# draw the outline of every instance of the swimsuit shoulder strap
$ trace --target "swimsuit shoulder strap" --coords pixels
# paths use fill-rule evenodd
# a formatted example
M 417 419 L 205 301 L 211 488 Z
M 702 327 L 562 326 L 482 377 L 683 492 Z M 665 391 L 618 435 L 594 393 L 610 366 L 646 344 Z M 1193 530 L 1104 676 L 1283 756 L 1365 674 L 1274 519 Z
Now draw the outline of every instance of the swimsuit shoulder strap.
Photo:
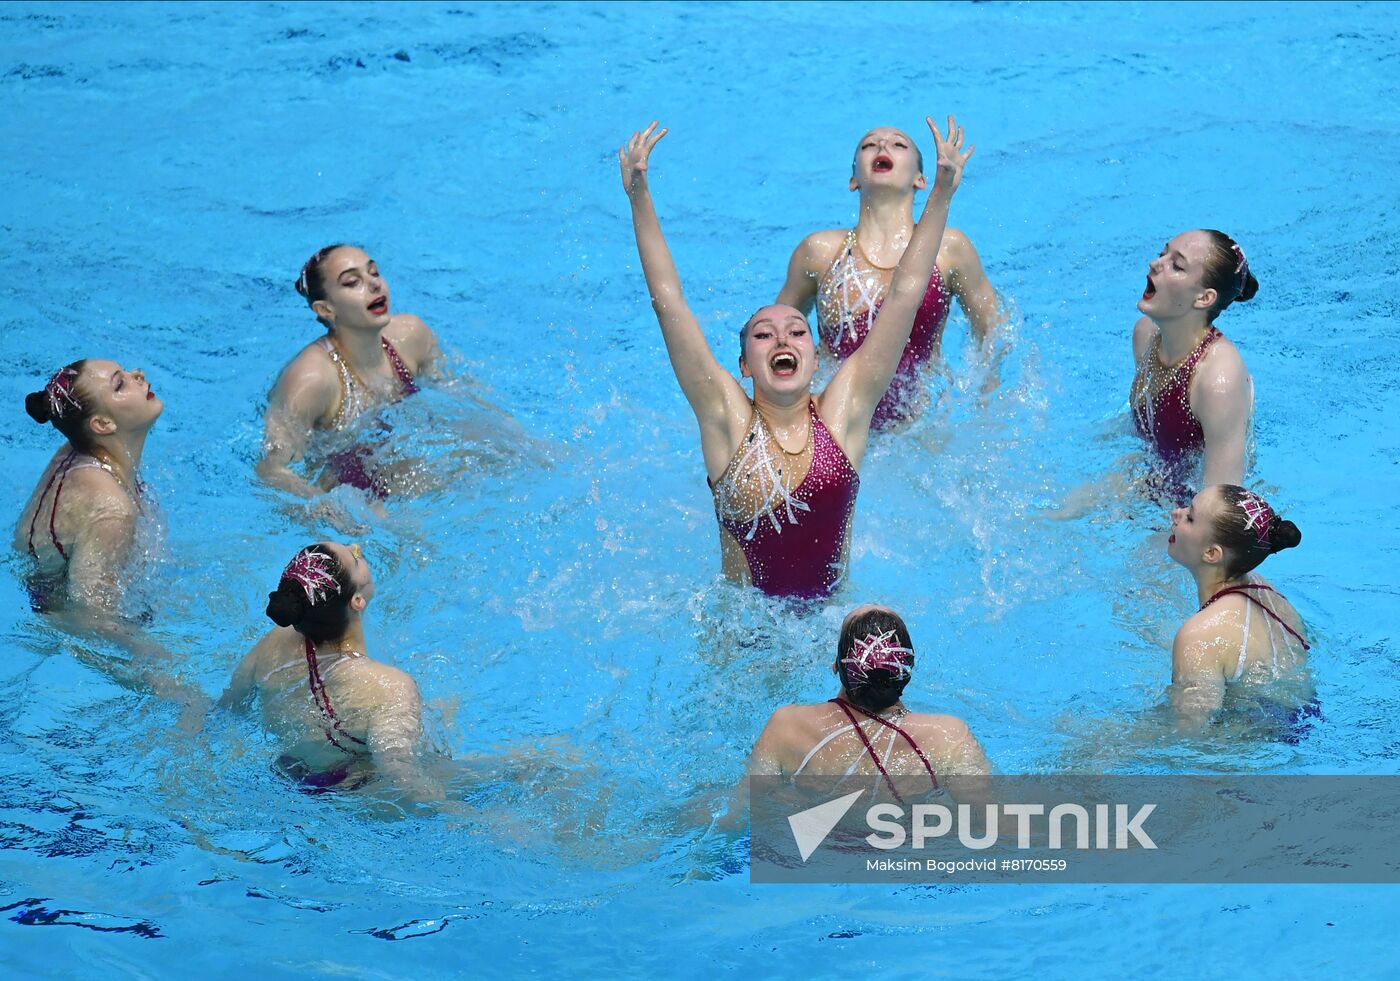
M 347 753 L 354 753 L 338 741 L 337 735 L 361 746 L 367 745 L 365 741 L 345 731 L 332 706 L 327 690 L 321 677 L 314 644 L 309 638 L 303 637 L 305 654 L 308 671 L 308 682 L 313 699 L 321 715 L 327 739 L 337 748 Z
M 55 528 L 57 507 L 63 479 L 77 455 L 77 449 L 72 449 L 55 467 L 38 498 L 31 520 L 27 541 L 29 554 L 37 559 L 37 551 L 34 546 L 34 536 L 40 511 L 42 510 L 43 499 L 57 481 L 57 488 L 54 492 L 48 525 L 52 541 L 59 554 L 66 562 L 68 557 L 57 537 Z
M 1243 676 L 1247 660 L 1249 633 L 1253 607 L 1253 603 L 1246 602 L 1246 609 L 1239 655 L 1232 681 L 1239 681 Z
M 811 748 L 794 771 L 793 776 L 799 776 L 813 756 L 838 736 L 849 730 L 849 726 L 835 728 Z
M 386 337 L 381 335 L 381 344 L 402 387 L 404 396 L 413 394 L 418 390 L 413 376 L 396 350 Z
M 843 700 L 837 698 L 831 699 L 846 715 L 852 728 L 857 735 L 896 800 L 903 804 L 903 799 L 871 743 L 848 706 Z
M 1310 650 L 1310 646 L 1299 633 L 1295 630 L 1267 605 L 1260 601 L 1252 592 L 1257 591 L 1277 593 L 1271 586 L 1261 583 L 1246 583 L 1226 587 L 1218 591 L 1207 600 L 1202 609 L 1209 606 L 1222 596 L 1233 594 L 1243 595 L 1248 602 L 1257 606 L 1275 622 L 1277 623 L 1300 643 L 1305 651 Z
M 340 385 L 341 393 L 340 404 L 331 423 L 332 428 L 338 428 L 351 411 L 351 404 L 357 390 L 353 375 L 334 342 L 328 335 L 317 339 L 316 343 L 329 357 L 336 369 Z
M 851 706 L 867 717 L 892 730 L 903 738 L 916 754 L 924 766 L 933 783 L 934 789 L 939 788 L 935 772 L 926 756 L 922 750 L 907 732 L 896 724 L 877 715 L 869 712 L 858 706 Z M 845 703 L 838 699 L 838 700 L 844 707 Z

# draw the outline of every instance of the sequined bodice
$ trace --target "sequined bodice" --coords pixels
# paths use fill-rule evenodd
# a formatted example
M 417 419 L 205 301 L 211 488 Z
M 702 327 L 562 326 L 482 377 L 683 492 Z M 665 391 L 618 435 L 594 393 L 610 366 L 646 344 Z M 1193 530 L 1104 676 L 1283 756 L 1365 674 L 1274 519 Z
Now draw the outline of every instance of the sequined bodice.
M 1212 325 L 1197 346 L 1188 356 L 1173 366 L 1162 365 L 1159 356 L 1161 337 L 1160 332 L 1156 335 L 1138 366 L 1132 386 L 1130 400 L 1136 425 L 1140 434 L 1151 442 L 1162 457 L 1171 460 L 1204 448 L 1204 433 L 1190 406 L 1190 389 L 1196 366 L 1214 341 L 1223 335 Z
M 772 595 L 817 596 L 829 594 L 841 576 L 860 478 L 819 417 L 814 404 L 809 402 L 809 438 L 803 449 L 791 454 L 783 450 L 756 409 L 750 429 L 720 480 L 711 484 L 718 522 L 743 552 L 754 586 Z
M 887 291 L 892 271 L 879 269 L 870 263 L 859 246 L 856 229 L 852 228 L 828 271 L 819 280 L 817 297 L 818 329 L 825 348 L 839 358 L 849 357 L 865 339 Z M 908 341 L 891 384 L 875 411 L 871 428 L 880 429 L 912 417 L 918 404 L 919 368 L 931 358 L 939 342 L 950 308 L 950 297 L 944 286 L 940 271 L 935 266 Z
M 360 415 L 376 403 L 363 384 L 359 383 L 334 341 L 328 336 L 318 339 L 317 343 L 328 356 L 336 367 L 340 382 L 341 394 L 340 404 L 329 428 L 336 430 L 344 429 Z M 401 386 L 401 398 L 413 394 L 418 390 L 413 377 L 397 352 L 386 338 L 381 337 L 381 345 Z

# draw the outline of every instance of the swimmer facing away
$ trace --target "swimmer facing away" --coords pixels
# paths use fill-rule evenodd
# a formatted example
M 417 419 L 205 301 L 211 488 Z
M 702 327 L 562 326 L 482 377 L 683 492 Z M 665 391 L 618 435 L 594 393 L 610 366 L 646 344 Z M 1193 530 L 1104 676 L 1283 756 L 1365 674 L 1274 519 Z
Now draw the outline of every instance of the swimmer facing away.
M 417 761 L 422 731 L 419 688 L 407 673 L 368 657 L 362 616 L 374 593 L 374 579 L 359 547 L 325 542 L 304 547 L 283 570 L 276 590 L 269 595 L 266 613 L 278 626 L 265 635 L 237 667 L 219 705 L 244 710 L 258 697 L 263 722 L 284 741 L 278 767 L 307 789 L 357 789 L 380 775 L 412 800 L 440 798 L 440 788 L 426 785 Z
M 748 774 L 798 777 L 803 774 L 867 776 L 898 800 L 902 799 L 895 783 L 899 776 L 926 780 L 930 791 L 940 788 L 940 778 L 984 777 L 991 769 L 982 747 L 962 720 L 950 715 L 909 712 L 901 696 L 911 677 L 915 661 L 912 641 L 904 621 L 889 608 L 867 605 L 854 609 L 843 621 L 832 670 L 842 685 L 836 697 L 822 704 L 785 706 L 772 713 L 751 754 Z
M 946 140 L 928 119 L 937 149 L 936 176 L 922 215 L 893 274 L 888 293 L 863 344 L 843 363 L 824 391 L 813 397 L 810 385 L 820 358 L 804 313 L 790 305 L 767 305 L 754 313 L 739 331 L 741 376 L 753 380 L 752 400 L 738 381 L 720 366 L 686 300 L 649 191 L 649 155 L 667 131 L 653 123 L 619 150 L 622 183 L 630 201 L 637 246 L 651 298 L 675 375 L 699 423 L 701 448 L 720 531 L 723 568 L 726 576 L 774 595 L 814 597 L 831 594 L 844 572 L 851 521 L 872 417 L 897 368 L 934 267 L 951 202 L 973 148 L 963 149 L 963 134 L 950 115 Z
M 122 591 L 122 568 L 132 553 L 142 504 L 142 485 L 137 477 L 146 439 L 164 407 L 141 370 L 130 371 L 111 360 L 81 359 L 57 371 L 42 389 L 26 396 L 26 411 L 37 422 L 51 424 L 66 439 L 46 467 L 15 528 L 14 546 L 33 560 L 27 583 L 35 609 L 48 610 L 66 606 L 108 612 L 116 611 Z
M 309 344 L 284 368 L 272 391 L 266 413 L 263 456 L 256 470 L 268 484 L 308 498 L 340 484 L 348 484 L 384 497 L 389 490 L 373 471 L 371 446 L 356 445 L 328 456 L 316 484 L 295 472 L 291 466 L 303 458 L 313 431 L 345 431 L 370 408 L 399 400 L 417 391 L 418 379 L 431 370 L 440 350 L 434 332 L 416 315 L 390 313 L 388 286 L 373 259 L 356 246 L 339 244 L 320 249 L 306 262 L 295 285 L 327 332 Z
M 785 282 L 775 301 L 809 314 L 816 306 L 818 330 L 824 351 L 839 360 L 847 359 L 863 342 L 890 287 L 894 271 L 912 239 L 915 194 L 927 187 L 922 152 L 901 129 L 877 126 L 860 139 L 853 160 L 848 189 L 859 192 L 859 214 L 855 228 L 815 231 L 803 239 L 791 256 Z M 954 296 L 966 314 L 972 334 L 983 349 L 1003 319 L 998 296 L 988 281 L 976 249 L 963 231 L 947 227 L 893 380 L 875 410 L 871 427 L 878 431 L 917 416 L 923 397 L 920 370 L 940 356 L 942 336 Z
M 1221 708 L 1228 688 L 1254 689 L 1265 701 L 1284 711 L 1277 714 L 1294 728 L 1307 717 L 1319 715 L 1307 669 L 1306 627 L 1295 608 L 1262 577 L 1251 572 L 1270 555 L 1299 544 L 1302 536 L 1294 522 L 1282 519 L 1265 500 L 1237 485 L 1211 485 L 1197 494 L 1188 506 L 1173 511 L 1167 553 L 1193 575 L 1201 608 L 1182 625 L 1174 639 L 1171 702 L 1181 718 L 1204 721 Z
M 1213 324 L 1220 313 L 1234 302 L 1247 302 L 1257 293 L 1258 283 L 1241 248 L 1228 236 L 1216 230 L 1194 230 L 1176 235 L 1149 265 L 1146 287 L 1136 306 L 1143 314 L 1134 327 L 1133 350 L 1137 367 L 1129 398 L 1136 427 L 1161 459 L 1172 467 L 1193 466 L 1198 455 L 1204 454 L 1203 484 L 1238 484 L 1243 481 L 1254 386 L 1237 348 Z M 1194 474 L 1185 482 L 1195 484 Z

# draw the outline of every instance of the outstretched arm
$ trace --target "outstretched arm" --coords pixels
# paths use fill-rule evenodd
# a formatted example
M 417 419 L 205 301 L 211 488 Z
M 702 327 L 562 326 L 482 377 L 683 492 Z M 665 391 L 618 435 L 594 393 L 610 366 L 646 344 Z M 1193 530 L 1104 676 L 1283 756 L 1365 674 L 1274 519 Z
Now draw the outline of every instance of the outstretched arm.
M 664 338 L 673 371 L 700 424 L 703 440 L 713 436 L 729 435 L 730 421 L 737 408 L 742 424 L 747 422 L 747 399 L 737 381 L 720 366 L 685 299 L 679 276 L 662 231 L 648 187 L 649 154 L 666 132 L 653 122 L 645 131 L 635 133 L 618 154 L 623 185 L 630 201 L 637 247 L 654 310 Z
M 829 427 L 842 430 L 836 437 L 853 461 L 861 456 L 873 411 L 889 386 L 911 333 L 916 313 L 925 295 L 946 226 L 951 199 L 960 182 L 964 165 L 975 149 L 971 146 L 964 152 L 962 130 L 949 115 L 947 139 L 942 136 L 930 117 L 926 119 L 937 147 L 936 178 L 910 242 L 892 276 L 892 282 L 869 333 L 859 348 L 841 365 L 823 397 L 823 417 Z

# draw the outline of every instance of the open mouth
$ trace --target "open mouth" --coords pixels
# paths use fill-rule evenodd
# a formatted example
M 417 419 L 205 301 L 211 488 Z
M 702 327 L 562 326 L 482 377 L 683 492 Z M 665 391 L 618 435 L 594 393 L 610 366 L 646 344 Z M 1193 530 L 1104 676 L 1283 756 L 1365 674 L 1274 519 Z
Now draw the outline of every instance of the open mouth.
M 146 399 L 149 400 L 154 400 L 155 396 L 153 389 L 148 388 Z
M 389 303 L 387 296 L 381 296 L 370 303 L 367 308 L 372 314 L 378 315 L 382 315 L 387 312 Z
M 1142 299 L 1150 299 L 1156 294 L 1156 288 L 1149 274 L 1146 281 L 1146 286 L 1142 295 Z
M 876 157 L 872 165 L 873 172 L 887 172 L 892 170 L 894 165 L 893 160 L 888 156 L 883 154 Z
M 1168 543 L 1173 545 L 1177 539 L 1174 533 L 1169 536 Z
M 775 375 L 786 377 L 795 373 L 798 366 L 798 360 L 794 354 L 787 352 L 780 352 L 770 359 L 770 367 Z

